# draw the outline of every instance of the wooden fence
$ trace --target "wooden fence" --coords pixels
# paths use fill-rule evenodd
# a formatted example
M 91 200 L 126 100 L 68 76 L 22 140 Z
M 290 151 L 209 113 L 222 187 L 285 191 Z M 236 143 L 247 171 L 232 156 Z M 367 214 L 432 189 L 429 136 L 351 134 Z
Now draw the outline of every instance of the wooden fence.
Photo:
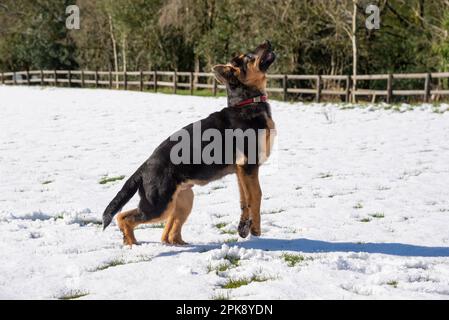
M 377 97 L 382 97 L 385 102 L 390 103 L 395 96 L 414 96 L 423 101 L 428 102 L 442 96 L 449 96 L 449 90 L 442 89 L 441 83 L 445 79 L 449 79 L 449 73 L 415 73 L 413 74 L 390 74 L 347 76 L 343 75 L 268 75 L 269 84 L 267 89 L 268 93 L 275 93 L 287 101 L 292 95 L 297 98 L 312 97 L 318 102 L 322 101 L 323 96 L 331 96 L 338 97 L 345 102 L 354 101 L 361 96 L 370 97 L 374 103 Z M 157 91 L 164 87 L 175 93 L 179 90 L 190 90 L 190 94 L 194 94 L 195 90 L 209 90 L 216 96 L 219 90 L 225 90 L 224 86 L 218 83 L 212 73 L 202 73 L 167 71 L 137 71 L 129 72 L 54 70 L 35 70 L 33 71 L 7 72 L 0 73 L 0 83 L 8 85 L 32 84 L 43 85 L 89 87 L 99 87 L 147 90 Z M 395 88 L 396 82 L 405 80 L 422 81 L 421 89 L 406 90 Z M 366 86 L 370 81 L 378 81 L 377 87 L 379 87 L 379 81 L 384 82 L 383 90 L 375 89 L 370 85 Z M 359 84 L 365 82 L 365 90 Z M 352 91 L 354 81 L 356 90 Z

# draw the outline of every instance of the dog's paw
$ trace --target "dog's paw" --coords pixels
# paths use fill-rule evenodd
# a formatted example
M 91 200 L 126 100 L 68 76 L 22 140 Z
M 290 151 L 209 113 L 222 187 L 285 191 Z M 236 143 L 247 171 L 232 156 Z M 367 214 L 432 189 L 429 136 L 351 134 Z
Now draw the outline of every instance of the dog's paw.
M 181 239 L 178 240 L 175 240 L 170 243 L 171 245 L 180 246 L 185 246 L 189 244 Z
M 123 245 L 125 246 L 129 246 L 138 245 L 138 242 L 134 239 L 124 236 L 123 239 Z
M 183 246 L 188 245 L 188 243 L 184 241 L 183 240 L 181 237 L 169 237 L 166 239 L 162 239 L 162 243 L 166 245 Z
M 240 237 L 245 238 L 249 235 L 250 229 L 252 224 L 252 220 L 250 219 L 246 220 L 241 220 L 238 227 L 238 232 L 240 236 Z
M 254 236 L 259 237 L 261 234 L 261 230 L 259 229 L 251 228 L 251 235 Z

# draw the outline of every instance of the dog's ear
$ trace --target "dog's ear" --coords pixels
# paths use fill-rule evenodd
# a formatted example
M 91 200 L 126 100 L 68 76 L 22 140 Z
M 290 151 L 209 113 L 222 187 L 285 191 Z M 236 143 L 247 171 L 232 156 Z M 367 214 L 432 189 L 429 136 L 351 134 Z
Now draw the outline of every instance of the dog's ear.
M 239 70 L 231 65 L 217 65 L 212 68 L 212 70 L 217 80 L 221 83 L 225 85 L 228 83 L 232 83 L 236 81 L 238 81 L 237 76 L 237 74 Z
M 234 56 L 234 57 L 231 61 L 231 65 L 235 66 L 236 67 L 240 67 L 243 63 L 244 55 L 242 54 L 236 54 L 232 56 Z

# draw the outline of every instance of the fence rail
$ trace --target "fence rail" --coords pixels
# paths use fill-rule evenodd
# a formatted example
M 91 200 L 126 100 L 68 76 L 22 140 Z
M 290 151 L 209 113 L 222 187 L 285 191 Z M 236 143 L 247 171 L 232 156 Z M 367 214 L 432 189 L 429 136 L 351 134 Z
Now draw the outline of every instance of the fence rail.
M 377 97 L 382 97 L 389 104 L 395 96 L 415 96 L 427 102 L 443 96 L 449 96 L 449 90 L 444 88 L 441 84 L 443 80 L 449 80 L 449 72 L 437 73 L 383 74 L 351 76 L 347 75 L 304 75 L 278 74 L 268 75 L 269 84 L 267 89 L 268 93 L 280 94 L 285 101 L 289 96 L 294 95 L 300 98 L 311 96 L 318 102 L 322 101 L 323 96 L 335 96 L 347 102 L 356 101 L 357 97 L 364 96 L 370 97 L 374 103 Z M 29 71 L 5 72 L 0 72 L 0 83 L 7 85 L 33 84 L 61 86 L 65 85 L 82 87 L 86 86 L 129 89 L 134 88 L 141 90 L 152 90 L 156 92 L 161 88 L 170 88 L 174 94 L 179 89 L 190 90 L 190 94 L 199 89 L 210 89 L 213 95 L 217 95 L 220 90 L 225 90 L 225 86 L 219 84 L 212 73 L 199 72 L 157 71 L 129 71 L 125 72 L 78 70 L 27 70 Z M 404 81 L 422 81 L 422 87 L 417 89 L 400 89 L 394 87 L 395 82 Z M 385 83 L 384 89 L 373 89 L 370 85 L 366 88 L 359 86 L 361 82 L 381 81 Z

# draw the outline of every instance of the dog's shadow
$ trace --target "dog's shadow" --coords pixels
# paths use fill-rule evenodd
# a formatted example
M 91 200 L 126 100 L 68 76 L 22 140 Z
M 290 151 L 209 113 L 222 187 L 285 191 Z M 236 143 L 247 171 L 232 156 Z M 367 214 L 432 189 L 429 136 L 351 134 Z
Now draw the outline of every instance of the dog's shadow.
M 258 249 L 268 251 L 294 251 L 304 253 L 324 253 L 339 252 L 343 253 L 356 252 L 391 255 L 405 257 L 449 257 L 449 247 L 432 247 L 398 243 L 366 243 L 344 242 L 333 242 L 305 239 L 304 238 L 294 239 L 253 238 L 245 241 L 228 244 L 230 246 L 235 246 L 248 249 Z M 159 254 L 158 256 L 170 256 L 185 252 L 205 252 L 222 247 L 223 243 L 207 244 L 190 245 L 183 247 L 176 247 L 176 249 Z

